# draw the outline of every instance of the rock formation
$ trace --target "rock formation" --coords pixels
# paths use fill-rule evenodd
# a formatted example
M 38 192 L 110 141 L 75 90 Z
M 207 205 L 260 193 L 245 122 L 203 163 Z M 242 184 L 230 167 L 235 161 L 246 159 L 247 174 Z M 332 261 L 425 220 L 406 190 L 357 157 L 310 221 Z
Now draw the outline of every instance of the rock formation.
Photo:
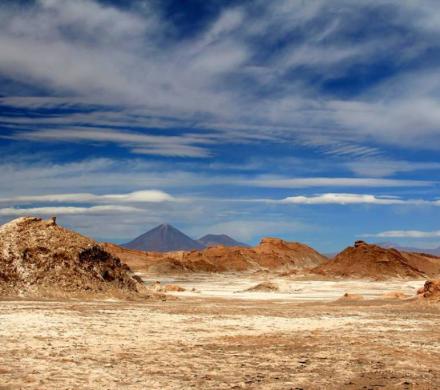
M 201 250 L 160 253 L 127 250 L 112 244 L 103 244 L 105 249 L 119 257 L 137 271 L 153 273 L 210 272 L 237 272 L 253 270 L 275 270 L 279 271 L 298 270 L 315 267 L 329 260 L 306 245 L 274 238 L 264 238 L 258 246 L 252 248 L 215 246 Z
M 88 294 L 109 295 L 114 296 L 136 294 L 143 291 L 143 285 L 139 279 L 133 276 L 129 268 L 118 259 L 106 251 L 96 242 L 77 233 L 58 226 L 54 218 L 47 221 L 37 218 L 26 217 L 14 220 L 0 227 L 0 295 L 36 297 L 41 296 L 72 296 Z
M 384 279 L 396 277 L 403 278 L 418 278 L 428 276 L 440 275 L 440 258 L 416 253 L 410 253 L 400 252 L 395 249 L 383 248 L 373 244 L 369 244 L 363 241 L 356 241 L 354 246 L 347 248 L 336 256 L 335 258 L 312 270 L 313 273 L 331 277 L 362 278 Z
M 440 303 L 440 279 L 436 279 L 438 280 L 430 280 L 426 281 L 423 287 L 417 291 L 417 294 L 420 299 L 432 301 L 439 301 Z

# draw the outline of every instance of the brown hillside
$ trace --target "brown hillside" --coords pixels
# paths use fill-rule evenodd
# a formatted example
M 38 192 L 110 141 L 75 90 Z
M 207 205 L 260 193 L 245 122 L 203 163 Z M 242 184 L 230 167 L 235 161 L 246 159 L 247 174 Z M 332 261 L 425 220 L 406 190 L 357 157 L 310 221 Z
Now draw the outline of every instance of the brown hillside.
M 223 272 L 257 270 L 265 269 L 272 270 L 284 270 L 312 268 L 328 260 L 311 248 L 303 244 L 293 242 L 289 242 L 274 238 L 265 238 L 255 248 L 215 246 L 201 250 L 160 253 L 134 251 L 119 247 L 113 244 L 103 244 L 105 249 L 122 259 L 135 270 L 153 273 L 207 272 Z
M 302 243 L 285 241 L 277 238 L 263 238 L 259 245 L 254 248 L 255 252 L 260 256 L 258 262 L 261 266 L 269 268 L 277 268 L 285 266 L 289 269 L 295 269 L 312 268 L 327 262 L 327 258 L 308 246 Z
M 17 296 L 73 296 L 87 294 L 109 295 L 114 296 L 136 294 L 143 291 L 143 284 L 136 278 L 132 276 L 130 269 L 117 258 L 104 250 L 93 240 L 57 225 L 54 219 L 47 221 L 37 218 L 26 217 L 17 219 L 0 227 L 0 295 Z
M 383 248 L 379 246 L 365 243 L 364 241 L 357 241 L 354 246 L 347 248 L 336 256 L 334 259 L 312 270 L 313 273 L 330 276 L 353 278 L 362 278 L 385 279 L 394 277 L 407 278 L 417 278 L 427 276 L 440 275 L 440 258 L 428 257 L 421 254 L 400 252 L 395 249 Z

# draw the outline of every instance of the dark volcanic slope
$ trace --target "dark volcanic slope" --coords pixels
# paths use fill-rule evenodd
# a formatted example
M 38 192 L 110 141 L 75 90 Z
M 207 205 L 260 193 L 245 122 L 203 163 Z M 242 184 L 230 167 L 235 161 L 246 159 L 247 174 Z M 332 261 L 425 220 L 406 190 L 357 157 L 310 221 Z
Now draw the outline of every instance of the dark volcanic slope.
M 362 241 L 357 241 L 353 247 L 349 247 L 340 253 L 332 260 L 314 269 L 313 272 L 324 275 L 351 278 L 366 278 L 383 279 L 396 277 L 411 278 L 440 275 L 440 258 L 414 253 L 401 252 L 395 249 L 383 248 L 377 245 L 368 244 Z
M 248 245 L 237 241 L 227 235 L 223 234 L 208 234 L 198 239 L 197 241 L 206 247 L 222 245 L 222 246 L 231 247 L 237 246 L 244 247 L 248 247 Z
M 127 248 L 130 249 L 145 251 L 164 252 L 186 250 L 203 249 L 204 245 L 192 239 L 174 227 L 168 224 L 162 224 L 138 237 L 129 243 L 122 245 Z

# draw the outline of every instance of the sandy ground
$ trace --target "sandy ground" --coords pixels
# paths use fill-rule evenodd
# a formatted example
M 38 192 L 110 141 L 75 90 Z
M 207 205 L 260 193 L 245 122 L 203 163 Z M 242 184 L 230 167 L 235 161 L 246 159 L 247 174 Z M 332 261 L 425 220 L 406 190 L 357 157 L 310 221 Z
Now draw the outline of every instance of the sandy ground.
M 157 280 L 162 284 L 175 284 L 185 288 L 186 292 L 175 294 L 181 297 L 202 297 L 232 299 L 280 300 L 295 301 L 334 301 L 346 293 L 359 294 L 368 299 L 381 298 L 386 292 L 400 291 L 409 296 L 414 296 L 419 288 L 423 286 L 425 280 L 392 280 L 385 282 L 381 281 L 359 280 L 308 280 L 267 275 L 224 273 L 222 274 L 192 274 L 161 277 L 150 275 L 141 275 L 147 284 L 154 284 Z M 245 290 L 262 282 L 274 282 L 279 288 L 279 292 L 249 292 Z
M 440 388 L 440 306 L 395 300 L 368 300 L 357 302 L 335 302 L 277 298 L 271 301 L 262 296 L 245 299 L 232 293 L 234 299 L 212 296 L 202 293 L 197 296 L 182 296 L 177 300 L 142 302 L 126 302 L 106 301 L 96 302 L 0 301 L 0 389 L 191 389 L 436 389 Z M 339 294 L 347 288 L 327 285 L 326 290 Z M 375 289 L 367 281 L 363 291 Z M 382 289 L 397 289 L 382 282 Z M 411 291 L 415 282 L 408 282 Z

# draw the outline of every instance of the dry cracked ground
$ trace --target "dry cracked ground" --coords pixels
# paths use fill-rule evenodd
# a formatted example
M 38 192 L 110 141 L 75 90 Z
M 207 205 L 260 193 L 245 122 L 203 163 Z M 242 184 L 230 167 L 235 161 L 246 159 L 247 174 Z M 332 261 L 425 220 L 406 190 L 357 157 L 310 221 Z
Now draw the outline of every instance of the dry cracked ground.
M 359 302 L 305 302 L 274 300 L 253 300 L 200 297 L 184 297 L 177 300 L 146 302 L 0 301 L 0 389 L 242 389 L 440 389 L 440 306 L 401 301 L 368 300 Z

